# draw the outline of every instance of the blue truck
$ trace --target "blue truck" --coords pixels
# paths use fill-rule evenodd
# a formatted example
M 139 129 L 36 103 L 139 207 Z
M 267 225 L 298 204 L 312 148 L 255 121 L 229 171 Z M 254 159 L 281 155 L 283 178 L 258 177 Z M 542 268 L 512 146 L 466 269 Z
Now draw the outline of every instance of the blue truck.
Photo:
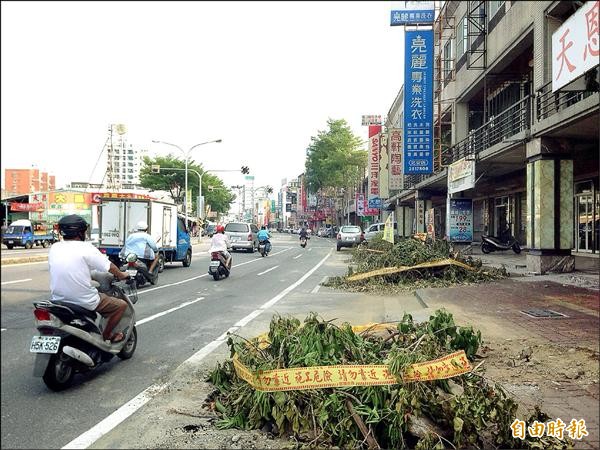
M 159 258 L 158 262 L 159 272 L 162 272 L 166 263 L 181 262 L 184 267 L 190 267 L 192 256 L 192 249 L 189 232 L 186 228 L 184 218 L 177 213 L 177 208 L 175 204 L 161 201 L 145 199 L 102 197 L 98 209 L 98 242 L 95 243 L 101 252 L 106 254 L 113 263 L 120 267 L 120 260 L 119 255 L 129 234 L 135 231 L 136 224 L 140 221 L 145 221 L 149 226 L 147 231 L 157 242 L 159 249 Z
M 2 238 L 2 242 L 9 249 L 16 247 L 24 247 L 30 250 L 34 245 L 47 247 L 59 239 L 51 229 L 42 224 L 36 224 L 26 219 L 19 219 L 11 223 L 7 228 Z

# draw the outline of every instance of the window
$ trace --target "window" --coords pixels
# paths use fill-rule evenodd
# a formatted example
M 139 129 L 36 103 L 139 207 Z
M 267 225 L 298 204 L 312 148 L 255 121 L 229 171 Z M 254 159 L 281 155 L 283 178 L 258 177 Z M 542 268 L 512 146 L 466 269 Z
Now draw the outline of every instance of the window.
M 505 2 L 502 0 L 500 1 L 489 1 L 489 17 L 490 19 L 494 17 L 494 16 Z
M 448 40 L 444 46 L 443 57 L 443 79 L 446 80 L 452 78 L 453 63 L 452 56 L 452 40 Z
M 459 58 L 466 53 L 467 49 L 467 21 L 466 16 L 462 16 L 464 17 L 459 21 L 456 32 L 456 54 L 457 58 Z

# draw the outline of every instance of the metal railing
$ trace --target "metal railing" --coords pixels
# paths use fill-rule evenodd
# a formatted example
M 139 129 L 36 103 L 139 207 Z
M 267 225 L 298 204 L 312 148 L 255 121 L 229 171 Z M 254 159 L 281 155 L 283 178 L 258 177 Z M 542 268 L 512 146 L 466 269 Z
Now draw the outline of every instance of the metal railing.
M 544 120 L 560 111 L 565 109 L 588 97 L 598 91 L 588 90 L 571 90 L 565 91 L 559 90 L 555 92 L 552 92 L 552 82 L 549 82 L 536 92 L 536 121 Z
M 442 157 L 445 164 L 454 162 L 462 158 L 475 156 L 482 151 L 502 141 L 530 128 L 531 124 L 531 96 L 527 96 L 510 106 L 496 116 L 492 116 L 484 125 L 474 130 L 470 131 L 467 137 L 445 151 Z

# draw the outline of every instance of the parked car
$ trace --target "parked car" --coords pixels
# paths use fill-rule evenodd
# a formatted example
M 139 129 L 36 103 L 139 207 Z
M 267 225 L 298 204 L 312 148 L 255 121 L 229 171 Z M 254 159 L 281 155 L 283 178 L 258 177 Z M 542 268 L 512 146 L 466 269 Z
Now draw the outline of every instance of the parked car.
M 336 242 L 337 251 L 340 251 L 341 247 L 350 247 L 355 246 L 359 244 L 364 241 L 364 234 L 359 226 L 349 225 L 343 225 L 340 229 L 337 235 L 337 244 Z
M 257 239 L 258 228 L 256 225 L 248 223 L 236 222 L 230 222 L 225 227 L 225 233 L 229 240 L 233 251 L 242 249 L 252 253 L 259 248 L 258 237 Z
M 383 233 L 384 229 L 385 223 L 376 223 L 369 226 L 369 228 L 365 231 L 364 235 L 365 241 L 369 242 L 372 239 L 379 233 Z M 394 222 L 394 235 L 398 234 L 397 233 L 397 222 Z

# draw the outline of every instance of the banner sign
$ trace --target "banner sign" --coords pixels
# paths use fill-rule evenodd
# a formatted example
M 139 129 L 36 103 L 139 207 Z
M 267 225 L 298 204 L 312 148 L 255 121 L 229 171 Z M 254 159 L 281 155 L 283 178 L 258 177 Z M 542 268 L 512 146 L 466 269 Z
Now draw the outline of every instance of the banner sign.
M 394 221 L 394 213 L 392 212 L 387 218 L 385 222 L 383 236 L 383 240 L 387 241 L 393 244 L 394 244 L 394 229 L 393 225 Z
M 388 135 L 385 133 L 381 133 L 380 138 L 380 146 L 379 169 L 379 196 L 381 199 L 385 199 L 389 198 L 389 164 L 388 141 Z
M 390 191 L 403 189 L 402 160 L 402 131 L 396 128 L 389 130 L 389 169 L 388 173 L 389 183 L 388 181 Z
M 341 365 L 302 367 L 282 369 L 251 371 L 241 362 L 237 354 L 233 358 L 234 368 L 238 376 L 257 390 L 267 392 L 361 386 L 393 385 L 399 382 L 391 372 L 389 366 L 383 364 L 379 365 Z M 402 382 L 427 381 L 451 378 L 471 371 L 471 368 L 463 349 L 435 360 L 414 364 L 408 367 L 402 377 Z
M 403 143 L 404 151 L 404 174 L 426 174 L 433 173 L 433 55 L 434 47 L 432 30 L 405 31 L 405 84 L 403 129 L 404 135 Z
M 90 195 L 90 204 L 97 204 L 101 202 L 101 197 L 112 198 L 116 198 L 139 199 L 152 199 L 154 198 L 146 194 L 126 193 L 101 192 L 100 192 L 92 192 Z
M 467 160 L 463 158 L 451 164 L 448 168 L 448 193 L 454 193 L 474 188 L 475 182 L 475 160 Z
M 436 209 L 432 208 L 425 212 L 425 214 L 426 232 L 428 236 L 429 237 L 433 240 L 435 240 L 435 210 Z
M 364 194 L 361 193 L 357 193 L 356 196 L 355 200 L 356 202 L 356 206 L 357 216 L 361 217 L 365 215 L 364 213 L 365 205 L 365 199 Z
M 434 11 L 434 1 L 392 1 L 391 19 L 390 26 L 398 26 L 410 24 L 433 24 L 435 16 Z
M 382 116 L 380 115 L 363 115 L 362 118 L 362 126 L 381 125 L 382 125 Z
M 33 203 L 29 203 L 11 202 L 10 205 L 10 210 L 13 211 L 21 211 L 34 212 L 42 210 L 44 210 L 44 204 L 43 202 Z
M 449 238 L 450 242 L 464 242 L 469 243 L 473 241 L 473 210 L 472 199 L 463 199 L 465 198 L 456 199 L 448 198 L 448 210 L 449 218 L 448 222 L 449 230 Z
M 552 88 L 553 92 L 568 84 L 599 64 L 600 47 L 599 26 L 600 3 L 596 1 L 588 1 L 568 18 L 552 35 Z
M 380 136 L 381 126 L 369 126 L 369 130 L 368 153 L 369 157 L 368 168 L 368 204 L 370 208 L 378 208 L 382 205 L 380 203 L 379 180 Z

